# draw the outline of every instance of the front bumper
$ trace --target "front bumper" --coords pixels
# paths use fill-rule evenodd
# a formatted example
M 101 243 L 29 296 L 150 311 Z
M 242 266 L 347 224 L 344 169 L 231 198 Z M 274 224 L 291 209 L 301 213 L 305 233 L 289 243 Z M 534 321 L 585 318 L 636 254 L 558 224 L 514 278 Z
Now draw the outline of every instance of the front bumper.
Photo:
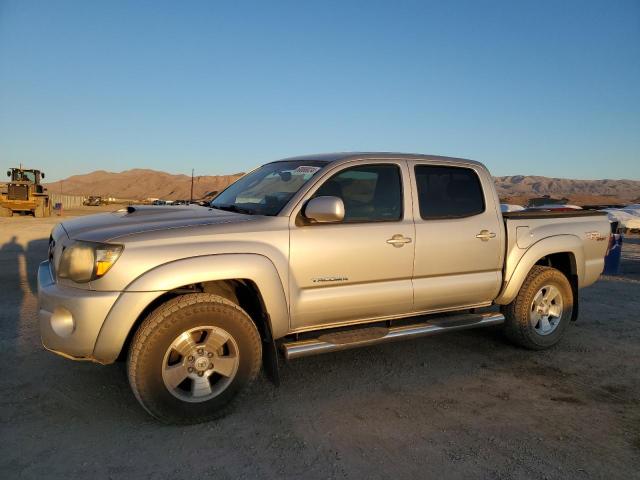
M 45 348 L 68 358 L 79 360 L 95 360 L 92 355 L 101 328 L 110 310 L 120 295 L 120 292 L 101 292 L 63 286 L 55 282 L 51 272 L 50 263 L 46 261 L 40 264 L 38 272 L 39 323 L 42 343 Z

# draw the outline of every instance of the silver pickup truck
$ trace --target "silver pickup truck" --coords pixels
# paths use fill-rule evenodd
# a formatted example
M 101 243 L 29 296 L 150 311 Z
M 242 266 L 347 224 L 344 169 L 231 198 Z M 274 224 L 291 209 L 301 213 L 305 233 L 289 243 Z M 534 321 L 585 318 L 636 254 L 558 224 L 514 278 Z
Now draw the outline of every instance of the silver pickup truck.
M 215 418 L 226 412 L 232 401 L 258 374 L 261 368 L 277 385 L 279 354 L 287 359 L 451 331 L 501 324 L 507 337 L 517 345 L 536 350 L 556 345 L 578 312 L 578 289 L 594 283 L 602 271 L 610 232 L 606 215 L 595 212 L 562 213 L 529 211 L 502 214 L 492 178 L 483 164 L 468 160 L 435 156 L 386 153 L 349 153 L 297 157 L 269 163 L 245 175 L 221 193 L 207 206 L 131 206 L 118 211 L 64 221 L 53 229 L 49 242 L 49 257 L 38 269 L 39 319 L 44 347 L 68 358 L 108 364 L 126 358 L 130 385 L 141 405 L 154 417 L 170 423 L 193 423 Z

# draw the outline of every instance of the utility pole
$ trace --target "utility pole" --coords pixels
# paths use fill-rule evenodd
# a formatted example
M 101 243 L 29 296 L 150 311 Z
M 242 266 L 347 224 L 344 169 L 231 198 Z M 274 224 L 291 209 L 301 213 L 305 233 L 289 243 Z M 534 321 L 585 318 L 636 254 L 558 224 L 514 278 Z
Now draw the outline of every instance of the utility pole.
M 61 216 L 63 212 L 63 181 L 61 178 L 60 183 L 60 201 L 56 203 L 59 203 L 58 215 Z
M 194 178 L 194 170 L 192 167 L 191 182 L 190 200 L 190 204 L 194 203 L 193 202 L 193 196 Z

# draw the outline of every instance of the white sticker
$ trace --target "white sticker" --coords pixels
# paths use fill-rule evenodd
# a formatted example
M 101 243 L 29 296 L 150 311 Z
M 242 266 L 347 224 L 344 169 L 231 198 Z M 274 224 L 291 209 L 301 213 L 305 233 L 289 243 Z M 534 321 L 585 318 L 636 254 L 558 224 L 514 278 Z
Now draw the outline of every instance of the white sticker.
M 314 174 L 318 171 L 319 171 L 321 167 L 309 166 L 299 166 L 291 173 L 298 174 Z

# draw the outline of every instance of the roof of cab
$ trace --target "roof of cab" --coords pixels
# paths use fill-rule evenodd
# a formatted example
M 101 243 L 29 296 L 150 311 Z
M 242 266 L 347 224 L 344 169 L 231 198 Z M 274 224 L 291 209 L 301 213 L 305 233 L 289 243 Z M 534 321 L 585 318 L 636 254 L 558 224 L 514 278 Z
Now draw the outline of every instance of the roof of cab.
M 429 160 L 441 162 L 455 162 L 478 165 L 484 168 L 484 165 L 477 161 L 461 158 L 432 155 L 408 153 L 390 152 L 338 152 L 334 153 L 329 153 L 306 155 L 286 158 L 278 161 L 323 161 L 328 163 L 347 160 L 358 159 L 402 159 L 425 160 Z

